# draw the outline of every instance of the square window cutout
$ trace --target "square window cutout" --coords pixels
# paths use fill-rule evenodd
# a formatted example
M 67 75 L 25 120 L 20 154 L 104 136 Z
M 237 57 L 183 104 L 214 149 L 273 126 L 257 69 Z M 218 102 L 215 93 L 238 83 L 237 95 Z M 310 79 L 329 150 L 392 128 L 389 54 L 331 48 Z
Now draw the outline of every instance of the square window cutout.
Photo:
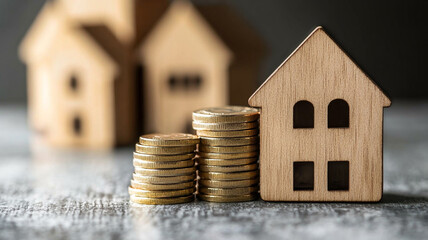
M 328 191 L 348 191 L 349 189 L 349 161 L 329 161 L 328 164 Z
M 293 165 L 293 188 L 295 191 L 302 190 L 314 190 L 314 162 L 311 162 L 307 161 L 305 162 L 294 162 Z

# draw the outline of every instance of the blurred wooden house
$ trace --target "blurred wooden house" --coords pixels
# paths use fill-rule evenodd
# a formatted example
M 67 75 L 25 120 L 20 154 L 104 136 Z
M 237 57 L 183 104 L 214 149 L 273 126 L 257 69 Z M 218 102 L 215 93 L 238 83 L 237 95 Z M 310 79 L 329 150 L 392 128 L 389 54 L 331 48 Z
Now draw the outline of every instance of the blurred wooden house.
M 264 53 L 264 45 L 259 37 L 238 15 L 225 5 L 194 5 L 188 1 L 174 1 L 154 29 L 143 43 L 140 49 L 141 60 L 144 64 L 145 102 L 145 112 L 150 113 L 145 116 L 146 130 L 152 132 L 185 132 L 191 131 L 191 121 L 192 111 L 199 108 L 211 106 L 220 106 L 228 104 L 237 105 L 246 105 L 246 100 L 256 88 L 260 62 Z
M 167 11 L 168 1 L 160 0 L 48 0 L 20 45 L 20 56 L 27 65 L 29 119 L 38 136 L 50 145 L 64 147 L 106 148 L 135 142 L 137 135 L 141 133 L 142 123 L 146 132 L 174 132 L 190 130 L 191 112 L 196 108 L 229 104 L 243 104 L 255 88 L 263 46 L 257 35 L 229 9 L 223 6 L 204 5 L 197 7 L 185 1 L 174 2 Z
M 27 34 L 20 47 L 20 56 L 27 65 L 29 117 L 31 125 L 42 139 L 51 145 L 64 147 L 109 148 L 116 145 L 128 144 L 136 140 L 137 133 L 138 94 L 141 90 L 136 79 L 133 49 L 145 36 L 167 6 L 166 1 L 152 0 L 115 0 L 101 1 L 60 0 L 46 2 L 43 8 Z

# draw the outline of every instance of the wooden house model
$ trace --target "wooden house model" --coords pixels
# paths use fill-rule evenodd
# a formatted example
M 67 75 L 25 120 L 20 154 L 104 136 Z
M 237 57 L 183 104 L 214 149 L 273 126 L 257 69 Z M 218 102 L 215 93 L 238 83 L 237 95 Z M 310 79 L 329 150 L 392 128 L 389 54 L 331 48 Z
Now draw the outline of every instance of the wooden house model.
M 260 127 L 260 190 L 262 199 L 269 201 L 379 201 L 382 195 L 383 181 L 383 139 L 383 108 L 390 106 L 391 102 L 375 83 L 346 55 L 321 27 L 317 27 L 273 73 L 249 99 L 249 105 L 261 108 Z
M 169 8 L 150 34 L 141 47 L 139 57 L 144 64 L 145 102 L 145 122 L 148 132 L 186 132 L 191 131 L 192 111 L 199 108 L 232 104 L 245 105 L 248 97 L 256 88 L 257 80 L 261 58 L 264 52 L 264 47 L 259 37 L 229 8 L 223 5 L 194 5 L 188 1 L 175 1 Z
M 188 2 L 176 2 L 166 11 L 169 2 L 164 0 L 58 0 L 47 1 L 20 46 L 20 56 L 27 65 L 29 117 L 31 127 L 35 129 L 38 136 L 50 145 L 64 147 L 106 148 L 135 142 L 136 137 L 143 130 L 161 132 L 185 131 L 190 122 L 191 111 L 197 108 L 243 102 L 255 88 L 261 49 L 261 43 L 258 37 L 228 9 L 220 6 L 204 6 L 198 9 Z M 222 11 L 225 18 L 219 22 L 215 11 Z M 162 19 L 153 32 L 152 29 L 161 17 Z

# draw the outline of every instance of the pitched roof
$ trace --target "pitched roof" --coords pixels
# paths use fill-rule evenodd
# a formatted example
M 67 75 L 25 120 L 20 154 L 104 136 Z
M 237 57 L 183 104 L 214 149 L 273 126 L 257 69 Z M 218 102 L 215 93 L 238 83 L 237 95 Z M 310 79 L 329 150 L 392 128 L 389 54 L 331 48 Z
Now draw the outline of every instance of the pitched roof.
M 275 74 L 288 62 L 288 60 L 292 58 L 296 52 L 298 52 L 303 45 L 316 33 L 320 31 L 326 35 L 327 35 L 330 40 L 334 42 L 336 46 L 340 48 L 340 49 L 352 62 L 355 65 L 360 69 L 361 69 L 352 59 L 349 55 L 345 53 L 345 51 L 337 45 L 334 41 L 324 30 L 321 26 L 317 26 L 305 39 L 278 67 L 262 84 L 250 97 L 249 99 L 249 103 L 253 97 L 265 86 L 267 82 L 272 79 Z M 385 105 L 390 105 L 390 101 L 389 98 L 385 92 L 365 73 L 363 72 L 366 76 L 377 89 L 381 92 L 383 96 L 387 98 L 389 102 Z
M 88 34 L 110 57 L 118 63 L 122 61 L 126 55 L 126 50 L 127 46 L 121 42 L 109 28 L 105 25 L 81 25 L 82 30 Z
M 258 58 L 264 55 L 266 48 L 264 42 L 253 28 L 233 10 L 225 4 L 195 4 L 195 7 L 204 18 L 227 46 L 239 57 L 241 56 L 245 56 L 245 58 Z
M 134 47 L 138 47 L 144 39 L 150 32 L 154 26 L 162 16 L 168 7 L 168 1 L 164 0 L 136 0 L 134 9 L 135 13 L 134 12 L 135 22 L 135 32 Z
M 96 21 L 90 21 L 85 18 L 72 15 L 72 13 L 75 9 L 67 9 L 72 2 L 64 1 L 65 2 L 47 1 L 31 26 L 28 32 L 25 36 L 20 46 L 19 53 L 21 57 L 24 61 L 36 61 L 47 53 L 46 49 L 55 41 L 56 35 L 67 28 L 73 27 L 81 25 L 81 28 L 86 32 L 104 48 L 110 54 L 116 55 L 112 49 L 107 46 L 113 43 L 118 44 L 117 40 L 124 40 L 118 38 L 117 32 L 115 32 L 102 22 L 102 18 L 98 16 L 100 20 Z M 168 0 L 135 0 L 133 9 L 134 11 L 134 22 L 135 38 L 131 44 L 140 43 L 164 12 L 168 4 Z M 107 38 L 110 43 L 103 43 L 103 37 Z
M 53 2 L 48 1 L 44 5 L 34 21 L 30 27 L 27 33 L 21 43 L 19 47 L 19 54 L 21 59 L 26 62 L 30 62 L 37 61 L 41 58 L 45 56 L 47 50 L 55 40 L 56 36 L 62 31 L 64 31 L 66 27 L 69 23 L 60 10 Z

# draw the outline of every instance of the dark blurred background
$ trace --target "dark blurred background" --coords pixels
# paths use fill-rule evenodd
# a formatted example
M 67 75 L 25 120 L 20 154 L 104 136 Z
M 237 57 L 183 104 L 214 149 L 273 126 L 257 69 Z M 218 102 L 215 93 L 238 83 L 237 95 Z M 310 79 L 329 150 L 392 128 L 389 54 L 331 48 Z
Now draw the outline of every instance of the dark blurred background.
M 269 52 L 263 67 L 259 82 L 263 82 L 270 74 L 301 42 L 316 26 L 321 25 L 356 62 L 374 80 L 394 99 L 428 99 L 428 81 L 427 74 L 422 72 L 428 67 L 428 1 L 423 0 L 357 1 L 345 1 L 341 0 L 321 1 L 262 0 L 264 1 L 230 0 L 222 2 L 229 4 L 245 18 L 259 33 L 264 39 L 269 48 Z M 25 33 L 36 16 L 45 0 L 0 0 L 0 103 L 26 103 L 26 72 L 24 64 L 18 59 L 17 48 Z

